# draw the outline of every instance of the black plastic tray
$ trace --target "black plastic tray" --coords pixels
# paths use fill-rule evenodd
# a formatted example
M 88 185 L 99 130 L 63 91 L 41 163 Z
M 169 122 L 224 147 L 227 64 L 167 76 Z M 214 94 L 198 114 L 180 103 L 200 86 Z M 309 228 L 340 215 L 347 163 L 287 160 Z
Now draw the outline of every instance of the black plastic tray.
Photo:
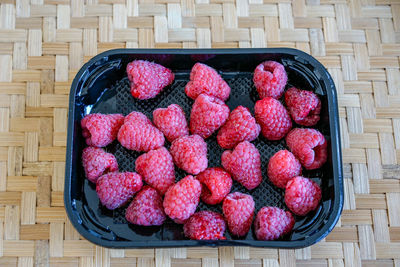
M 158 50 L 152 49 L 120 49 L 107 51 L 96 56 L 83 66 L 76 76 L 72 84 L 70 93 L 64 201 L 67 213 L 72 223 L 79 233 L 90 241 L 100 246 L 120 248 L 205 246 L 245 246 L 291 248 L 305 247 L 317 242 L 327 235 L 333 228 L 339 218 L 343 204 L 343 190 L 341 152 L 336 91 L 333 81 L 325 68 L 311 56 L 298 50 L 285 48 L 272 48 L 270 49 L 209 49 L 195 50 L 183 49 L 179 50 L 171 49 Z M 81 153 L 85 145 L 81 132 L 80 121 L 86 114 L 98 112 L 127 114 L 134 110 L 141 111 L 151 118 L 154 109 L 176 103 L 182 106 L 188 118 L 193 101 L 184 94 L 184 87 L 188 80 L 191 67 L 199 60 L 215 68 L 231 87 L 232 91 L 227 103 L 231 110 L 240 105 L 247 106 L 254 113 L 254 103 L 259 99 L 252 81 L 252 73 L 258 64 L 266 60 L 276 60 L 284 65 L 288 74 L 288 85 L 313 91 L 320 96 L 322 103 L 321 120 L 316 126 L 327 138 L 329 145 L 329 160 L 321 169 L 312 171 L 303 171 L 303 175 L 311 178 L 322 186 L 322 200 L 319 208 L 305 217 L 297 217 L 293 232 L 280 240 L 270 241 L 257 241 L 252 229 L 245 238 L 235 239 L 226 232 L 227 240 L 217 241 L 201 241 L 189 240 L 183 236 L 182 225 L 176 224 L 169 220 L 160 227 L 145 227 L 128 224 L 124 217 L 126 206 L 110 212 L 101 206 L 97 197 L 94 184 L 90 183 L 85 177 L 81 162 Z M 147 59 L 161 64 L 171 69 L 175 74 L 175 81 L 154 99 L 148 100 L 136 100 L 131 96 L 125 70 L 127 63 L 135 59 Z M 240 191 L 253 195 L 256 203 L 256 213 L 263 206 L 276 206 L 286 209 L 283 199 L 284 192 L 271 184 L 266 175 L 266 168 L 269 158 L 279 150 L 285 148 L 285 141 L 268 141 L 261 136 L 253 142 L 259 150 L 262 158 L 263 181 L 259 187 L 249 191 L 234 181 L 232 191 Z M 134 171 L 134 162 L 139 153 L 126 150 L 116 140 L 105 149 L 115 154 L 121 171 Z M 208 148 L 209 167 L 220 166 L 220 156 L 223 151 L 218 145 L 214 135 L 207 140 Z M 221 205 L 211 206 L 200 204 L 198 210 L 208 209 L 221 212 Z M 187 174 L 176 168 L 177 181 Z

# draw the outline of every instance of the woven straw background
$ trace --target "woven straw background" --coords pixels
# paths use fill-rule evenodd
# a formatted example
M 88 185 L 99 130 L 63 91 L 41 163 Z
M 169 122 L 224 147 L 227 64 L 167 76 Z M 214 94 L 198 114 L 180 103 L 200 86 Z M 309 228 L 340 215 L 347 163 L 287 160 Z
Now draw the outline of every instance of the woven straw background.
M 257 0 L 89 0 L 0 0 L 0 257 L 0 266 L 140 266 L 280 266 L 400 266 L 400 78 L 399 67 L 400 45 L 400 0 L 301 0 L 297 1 Z M 243 247 L 124 250 L 113 250 L 97 247 L 80 237 L 67 219 L 63 206 L 63 193 L 68 97 L 71 81 L 82 64 L 99 52 L 114 48 L 201 48 L 275 47 L 280 46 L 295 47 L 313 55 L 326 66 L 334 79 L 338 90 L 345 182 L 345 201 L 343 214 L 336 228 L 325 240 L 311 247 L 299 250 L 258 249 Z

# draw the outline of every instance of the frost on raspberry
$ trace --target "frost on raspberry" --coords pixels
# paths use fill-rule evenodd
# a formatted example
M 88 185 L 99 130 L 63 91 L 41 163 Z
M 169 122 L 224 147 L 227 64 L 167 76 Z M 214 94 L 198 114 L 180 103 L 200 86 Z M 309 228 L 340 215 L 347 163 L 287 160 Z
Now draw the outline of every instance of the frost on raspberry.
M 214 205 L 220 203 L 230 191 L 232 186 L 232 180 L 230 174 L 223 169 L 218 167 L 209 168 L 199 174 L 196 178 L 201 182 L 202 186 L 202 191 L 201 198 L 203 202 L 210 205 Z
M 317 95 L 310 91 L 302 90 L 292 87 L 286 91 L 285 96 L 285 101 L 291 116 L 296 123 L 300 125 L 307 126 L 312 126 L 316 124 L 320 120 L 321 102 Z
M 159 108 L 153 111 L 153 121 L 155 125 L 165 136 L 169 142 L 171 142 L 176 139 L 185 135 L 189 135 L 189 130 L 183 109 L 177 104 L 173 104 L 165 108 Z
M 277 99 L 281 97 L 284 91 L 284 89 L 288 79 L 285 69 L 283 65 L 277 62 L 273 61 L 265 61 L 257 66 L 254 72 L 253 81 L 261 99 L 267 97 L 271 97 Z
M 254 215 L 255 203 L 252 196 L 250 195 L 238 192 L 233 192 L 235 193 L 231 193 L 224 199 L 222 207 L 224 216 L 227 222 L 229 230 L 233 235 L 238 236 L 245 236 L 249 232 L 253 219 Z
M 119 130 L 124 120 L 124 116 L 121 114 L 105 114 L 95 113 L 93 114 L 88 114 L 81 120 L 82 134 L 85 139 L 87 145 L 92 146 L 98 147 L 102 147 L 106 146 L 115 140 L 117 136 Z
M 294 225 L 295 221 L 291 213 L 283 210 L 276 207 L 263 207 L 258 213 L 254 225 L 255 233 L 258 240 L 265 240 L 263 241 L 271 240 L 275 240 L 291 232 Z
M 83 150 L 82 155 L 82 164 L 84 168 L 87 179 L 92 182 L 95 183 L 100 176 L 106 173 L 118 171 L 118 164 L 116 159 L 114 155 L 110 153 L 105 152 L 102 148 L 94 147 L 88 147 Z
M 185 224 L 183 228 L 185 236 L 191 239 L 198 240 L 218 240 L 225 239 L 224 234 L 226 227 L 224 219 L 222 215 L 218 213 L 210 211 L 200 211 L 193 214 Z
M 301 175 L 301 164 L 292 153 L 287 150 L 280 150 L 271 157 L 268 164 L 268 170 L 267 168 L 268 177 L 272 183 L 276 186 L 280 188 L 284 188 L 289 180 L 296 176 Z

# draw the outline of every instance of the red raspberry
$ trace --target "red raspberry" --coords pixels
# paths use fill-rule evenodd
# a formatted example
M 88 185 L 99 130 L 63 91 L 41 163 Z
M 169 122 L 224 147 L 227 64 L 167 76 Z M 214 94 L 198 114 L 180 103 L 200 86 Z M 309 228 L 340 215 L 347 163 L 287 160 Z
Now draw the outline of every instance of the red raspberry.
M 89 181 L 96 183 L 97 179 L 102 175 L 109 172 L 113 172 L 118 171 L 118 164 L 116 159 L 114 155 L 110 153 L 105 152 L 102 148 L 92 147 L 88 147 L 83 150 L 82 157 L 82 161 L 86 176 Z
M 245 141 L 238 144 L 233 151 L 228 150 L 224 151 L 221 157 L 221 162 L 223 166 L 232 176 L 236 181 L 240 183 L 249 190 L 256 188 L 260 184 L 262 180 L 261 165 L 261 161 L 259 151 L 251 142 Z
M 210 136 L 224 124 L 227 119 L 229 115 L 229 107 L 221 100 L 217 98 L 203 94 L 200 94 L 196 99 L 192 107 L 190 118 L 190 130 L 192 134 L 197 134 L 204 138 L 208 138 Z
M 170 152 L 173 158 L 175 163 L 178 167 L 191 174 L 197 175 L 198 174 L 206 169 L 208 164 L 207 153 L 207 145 L 205 141 L 198 135 L 190 135 L 181 137 L 173 141 L 170 148 Z
M 189 131 L 185 116 L 185 114 L 183 110 L 180 106 L 176 104 L 172 104 L 165 108 L 159 108 L 153 111 L 153 121 L 156 127 L 164 134 L 168 141 L 172 142 L 174 140 L 182 136 L 189 135 Z
M 218 213 L 210 211 L 201 211 L 192 215 L 186 223 L 185 223 L 183 228 L 185 236 L 191 239 L 198 240 L 223 240 L 227 238 L 223 236 L 226 229 L 226 225 L 224 219 L 222 215 Z
M 285 101 L 291 116 L 296 123 L 300 125 L 308 126 L 312 126 L 316 124 L 320 120 L 321 102 L 317 95 L 310 91 L 302 90 L 298 89 L 292 86 L 285 94 Z
M 177 223 L 181 224 L 185 222 L 195 211 L 199 203 L 201 192 L 201 185 L 199 181 L 190 175 L 184 178 L 174 185 L 169 188 L 166 193 L 164 199 L 163 204 L 165 212 L 169 217 Z
M 257 66 L 254 72 L 253 81 L 261 99 L 267 97 L 271 97 L 277 99 L 281 97 L 284 91 L 284 88 L 287 82 L 287 75 L 285 69 L 283 65 L 277 62 L 273 61 L 265 61 Z
M 174 75 L 171 70 L 161 65 L 152 62 L 141 60 L 135 60 L 128 64 L 126 69 L 128 77 L 131 83 L 131 93 L 133 97 L 143 100 L 153 98 L 162 91 L 162 89 L 172 83 L 174 79 Z
M 97 194 L 102 204 L 108 209 L 112 210 L 122 206 L 138 191 L 142 188 L 142 179 L 140 175 L 136 173 L 132 172 L 127 172 L 123 173 L 113 172 L 114 173 L 109 173 L 102 176 L 97 180 L 96 189 Z
M 227 121 L 221 128 L 218 133 L 217 138 L 218 143 L 222 148 L 226 149 L 230 149 L 234 147 L 239 143 L 243 141 L 251 141 L 255 140 L 258 136 L 260 132 L 261 128 L 259 124 L 257 124 L 255 118 L 251 114 L 248 108 L 241 106 L 239 106 L 231 112 Z
M 190 80 L 185 88 L 185 92 L 187 96 L 194 100 L 202 93 L 212 96 L 216 97 L 224 101 L 228 99 L 231 90 L 227 83 L 223 80 L 216 70 L 204 64 L 200 63 L 196 63 L 193 67 L 190 74 Z
M 144 115 L 138 112 L 133 112 L 128 115 L 118 133 L 118 140 L 125 148 L 136 151 L 144 151 L 146 152 L 151 150 L 156 149 L 164 145 L 165 139 L 161 131 L 152 125 L 151 121 L 143 118 Z
M 120 114 L 104 114 L 96 113 L 87 115 L 81 120 L 82 134 L 86 140 L 86 144 L 90 146 L 102 147 L 106 146 L 115 140 L 117 136 L 119 130 L 124 120 L 124 116 Z
M 276 186 L 280 188 L 284 188 L 289 180 L 296 176 L 301 175 L 301 164 L 292 153 L 287 150 L 280 150 L 271 157 L 268 164 L 268 176 L 271 182 Z
M 220 203 L 230 191 L 232 184 L 232 180 L 230 174 L 221 168 L 217 167 L 207 169 L 199 174 L 196 178 L 202 183 L 202 191 L 201 198 L 203 202 L 210 205 L 214 205 Z
M 168 151 L 164 146 L 155 150 L 152 150 L 138 157 L 135 162 L 135 166 L 136 172 L 140 174 L 143 178 L 145 182 L 154 188 L 158 190 L 161 195 L 164 195 L 168 188 L 174 184 L 175 180 L 175 174 L 174 165 L 172 157 Z
M 327 160 L 327 143 L 325 139 L 324 135 L 315 129 L 296 128 L 289 132 L 286 138 L 286 142 L 288 146 L 292 152 L 299 160 L 302 165 L 308 170 L 320 168 Z
M 245 194 L 239 192 L 235 192 L 230 194 L 224 199 L 222 207 L 224 215 L 231 233 L 236 236 L 245 236 L 249 232 L 253 219 L 254 215 L 255 203 L 251 195 Z
M 162 202 L 162 198 L 157 191 L 149 186 L 144 186 L 140 192 L 138 192 L 130 204 L 126 211 L 125 218 L 126 216 L 127 221 L 133 224 L 147 226 L 158 225 L 162 225 L 166 218 L 163 208 Z
M 280 140 L 288 133 L 292 126 L 292 122 L 290 118 L 289 114 L 283 105 L 277 100 L 273 98 L 269 97 L 265 97 L 265 98 L 256 102 L 255 107 L 255 117 L 257 121 L 261 126 L 261 131 L 263 136 L 269 140 Z
M 321 199 L 321 190 L 318 184 L 311 180 L 307 178 L 301 176 L 297 176 L 289 181 L 286 186 L 285 195 L 285 202 L 288 208 L 295 214 L 300 216 L 304 216 L 311 211 L 315 210 L 318 206 Z
M 295 221 L 291 213 L 276 207 L 263 207 L 257 214 L 254 226 L 255 228 L 255 233 L 258 240 L 274 240 L 292 231 Z

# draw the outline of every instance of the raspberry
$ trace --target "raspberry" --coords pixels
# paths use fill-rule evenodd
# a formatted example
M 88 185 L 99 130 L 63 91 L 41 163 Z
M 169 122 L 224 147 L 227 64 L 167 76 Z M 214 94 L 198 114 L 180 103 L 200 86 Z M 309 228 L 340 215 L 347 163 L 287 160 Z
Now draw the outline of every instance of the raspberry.
M 263 136 L 269 140 L 280 140 L 288 133 L 292 126 L 292 122 L 290 118 L 289 114 L 283 105 L 277 100 L 273 98 L 269 97 L 265 97 L 265 98 L 256 102 L 255 107 L 255 117 L 257 121 L 261 126 L 261 131 Z
M 83 150 L 82 157 L 82 161 L 86 176 L 89 181 L 96 183 L 97 179 L 102 175 L 109 172 L 113 172 L 118 171 L 118 164 L 114 155 L 110 153 L 105 152 L 102 148 L 92 147 L 88 147 Z
M 233 151 L 228 150 L 223 152 L 221 159 L 222 166 L 231 174 L 234 179 L 245 187 L 249 190 L 253 189 L 259 185 L 262 181 L 261 166 L 261 161 L 259 151 L 251 142 L 245 141 L 238 144 Z
M 296 176 L 301 175 L 301 164 L 292 153 L 287 150 L 280 150 L 271 157 L 268 164 L 268 176 L 271 182 L 276 186 L 280 188 L 284 188 L 289 180 Z
M 192 107 L 190 118 L 190 130 L 192 134 L 197 134 L 204 138 L 208 138 L 210 136 L 224 124 L 227 119 L 229 115 L 229 107 L 221 100 L 217 98 L 203 94 L 200 94 L 196 99 Z
M 162 198 L 157 191 L 149 186 L 144 186 L 140 192 L 138 192 L 130 204 L 126 211 L 125 218 L 126 216 L 127 221 L 133 224 L 147 226 L 158 225 L 162 225 L 166 218 L 163 208 L 162 202 Z
M 108 209 L 112 210 L 122 206 L 138 191 L 142 188 L 142 179 L 140 175 L 136 173 L 132 172 L 127 172 L 123 173 L 113 172 L 114 173 L 109 173 L 102 176 L 97 180 L 96 189 L 97 194 L 102 204 Z
M 233 235 L 238 236 L 245 236 L 249 232 L 253 219 L 254 215 L 255 203 L 251 195 L 244 194 L 239 192 L 235 192 L 230 194 L 224 199 L 222 207 L 224 215 L 228 225 L 229 230 Z
M 257 124 L 255 118 L 251 114 L 248 108 L 241 106 L 239 106 L 231 112 L 227 121 L 221 128 L 218 133 L 217 138 L 218 143 L 222 148 L 226 149 L 230 149 L 234 147 L 239 143 L 243 141 L 251 141 L 255 140 L 258 136 L 261 129 L 259 124 Z
M 327 160 L 327 143 L 325 139 L 324 135 L 315 129 L 310 129 L 296 128 L 289 132 L 286 138 L 286 142 L 288 146 L 294 155 L 298 158 L 300 162 L 306 169 L 310 170 L 320 168 Z
M 311 180 L 307 178 L 301 176 L 297 176 L 288 182 L 286 186 L 285 195 L 285 202 L 288 208 L 295 214 L 300 216 L 304 216 L 311 211 L 315 210 L 318 206 L 321 199 L 321 190 L 318 184 Z
M 125 148 L 136 151 L 144 151 L 146 152 L 151 150 L 156 149 L 164 145 L 165 139 L 161 131 L 160 131 L 155 127 L 152 124 L 150 120 L 144 118 L 145 115 L 138 112 L 133 112 L 128 115 L 118 133 L 118 140 Z
M 172 104 L 165 108 L 159 108 L 153 111 L 153 121 L 156 127 L 164 134 L 168 141 L 172 142 L 174 140 L 182 136 L 189 135 L 189 131 L 185 116 L 185 114 L 183 110 L 180 106 L 176 104 Z
M 197 175 L 198 174 L 206 169 L 208 164 L 207 153 L 207 145 L 205 141 L 198 135 L 190 135 L 181 137 L 173 141 L 170 148 L 170 152 L 173 158 L 175 163 L 178 167 L 191 174 Z
M 185 88 L 185 92 L 187 96 L 194 100 L 202 93 L 212 96 L 216 97 L 224 101 L 228 99 L 231 90 L 227 83 L 223 80 L 216 70 L 204 64 L 200 63 L 196 63 L 193 67 L 190 74 L 190 80 Z
M 168 188 L 174 184 L 175 180 L 175 174 L 174 165 L 172 157 L 168 151 L 164 146 L 155 150 L 152 150 L 138 157 L 135 162 L 135 168 L 136 172 L 140 174 L 143 178 L 145 182 L 154 188 L 158 190 L 161 195 L 164 195 Z
M 281 97 L 284 91 L 284 88 L 287 82 L 287 75 L 285 69 L 283 65 L 277 62 L 273 61 L 265 61 L 257 66 L 254 72 L 253 81 L 261 99 L 267 97 L 271 97 L 277 99 Z
M 131 93 L 133 97 L 143 100 L 153 98 L 162 91 L 163 88 L 171 84 L 174 79 L 174 75 L 171 70 L 161 65 L 151 62 L 143 60 L 135 60 L 128 64 L 126 69 L 129 81 L 131 82 Z
M 90 146 L 102 147 L 106 146 L 115 140 L 117 136 L 119 130 L 124 120 L 124 116 L 121 114 L 105 114 L 95 113 L 87 115 L 81 120 L 82 134 L 86 140 L 86 144 Z
M 285 101 L 291 116 L 296 123 L 300 125 L 307 126 L 313 126 L 319 121 L 320 117 L 321 106 L 321 102 L 317 95 L 310 91 L 302 90 L 298 89 L 292 86 L 285 94 Z
M 198 240 L 223 240 L 227 238 L 223 236 L 226 228 L 226 224 L 222 215 L 218 213 L 210 211 L 201 211 L 192 215 L 186 223 L 185 223 L 183 228 L 185 236 L 191 239 Z
M 232 184 L 232 180 L 230 174 L 221 168 L 217 167 L 207 169 L 199 174 L 196 178 L 201 182 L 202 186 L 202 191 L 201 198 L 203 202 L 210 205 L 214 205 L 220 203 L 230 191 Z
M 169 188 L 166 193 L 164 199 L 163 204 L 165 212 L 169 217 L 177 223 L 181 224 L 185 222 L 195 211 L 199 203 L 201 192 L 201 185 L 199 181 L 192 176 L 189 175 L 184 178 L 174 185 Z
M 263 207 L 257 214 L 254 226 L 256 236 L 258 240 L 273 240 L 277 239 L 286 234 L 292 231 L 295 221 L 291 213 L 283 210 L 276 207 Z

